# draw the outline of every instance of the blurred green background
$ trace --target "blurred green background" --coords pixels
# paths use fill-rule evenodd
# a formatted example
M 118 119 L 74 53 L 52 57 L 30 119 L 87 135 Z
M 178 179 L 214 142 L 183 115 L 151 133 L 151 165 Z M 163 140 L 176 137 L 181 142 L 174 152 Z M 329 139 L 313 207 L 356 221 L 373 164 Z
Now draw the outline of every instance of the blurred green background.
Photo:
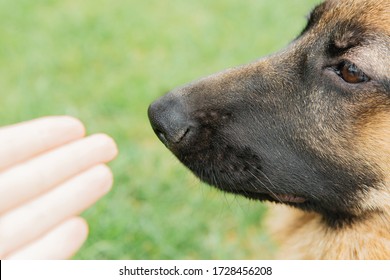
M 154 136 L 146 116 L 147 107 L 156 98 L 176 86 L 225 68 L 248 62 L 286 46 L 300 31 L 305 23 L 305 16 L 318 0 L 245 0 L 199 0 L 195 1 L 169 0 L 136 1 L 132 0 L 60 0 L 0 0 L 0 126 L 45 115 L 69 114 L 81 119 L 85 124 L 89 133 L 104 132 L 116 138 L 121 154 L 111 165 L 115 176 L 115 185 L 110 193 L 84 214 L 90 225 L 90 237 L 75 258 L 79 259 L 240 259 L 271 258 L 275 247 L 269 239 L 261 223 L 266 210 L 264 205 L 220 192 L 202 184 L 181 165 Z

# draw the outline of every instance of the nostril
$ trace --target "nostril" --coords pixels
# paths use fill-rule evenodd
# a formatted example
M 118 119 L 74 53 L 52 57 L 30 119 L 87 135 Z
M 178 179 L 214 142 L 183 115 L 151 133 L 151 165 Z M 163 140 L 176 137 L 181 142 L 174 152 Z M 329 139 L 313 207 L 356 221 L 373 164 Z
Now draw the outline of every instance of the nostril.
M 174 145 L 181 143 L 183 140 L 184 142 L 186 138 L 190 133 L 190 127 L 188 127 L 188 128 L 177 131 L 175 135 L 168 135 L 164 132 L 159 129 L 154 129 L 154 131 L 157 136 L 160 140 L 162 142 L 167 146 Z
M 154 131 L 157 136 L 160 140 L 161 141 L 166 145 L 168 144 L 167 138 L 166 137 L 164 133 L 163 131 L 162 133 L 162 131 L 158 129 L 154 129 Z
M 185 106 L 179 100 L 168 96 L 164 96 L 149 106 L 148 112 L 148 116 L 154 131 L 157 136 L 168 148 L 172 148 L 176 145 L 181 144 L 189 139 L 190 132 L 192 127 L 195 127 L 189 116 Z

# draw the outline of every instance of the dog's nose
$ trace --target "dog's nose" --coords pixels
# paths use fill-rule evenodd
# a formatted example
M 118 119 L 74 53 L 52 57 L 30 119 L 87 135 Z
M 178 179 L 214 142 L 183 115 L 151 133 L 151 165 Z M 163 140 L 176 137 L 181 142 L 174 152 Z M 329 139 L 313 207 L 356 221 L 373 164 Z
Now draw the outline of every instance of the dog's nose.
M 173 97 L 172 98 L 169 94 L 162 97 L 151 104 L 148 109 L 148 116 L 154 131 L 158 137 L 166 146 L 171 147 L 185 141 L 189 133 L 191 125 L 184 105 L 177 98 Z

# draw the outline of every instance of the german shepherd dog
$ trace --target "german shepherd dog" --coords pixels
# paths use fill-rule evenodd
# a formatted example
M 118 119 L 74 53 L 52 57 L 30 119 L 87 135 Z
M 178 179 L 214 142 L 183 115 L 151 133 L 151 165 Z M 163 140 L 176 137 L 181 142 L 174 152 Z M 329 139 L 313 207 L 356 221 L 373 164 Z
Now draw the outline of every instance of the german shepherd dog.
M 148 113 L 153 129 L 161 141 L 174 153 L 176 157 L 203 181 L 224 191 L 244 196 L 254 200 L 275 202 L 276 210 L 270 221 L 281 241 L 279 259 L 390 259 L 390 0 L 328 0 L 316 7 L 312 12 L 306 26 L 299 36 L 282 51 L 249 64 L 220 72 L 175 89 L 151 104 Z

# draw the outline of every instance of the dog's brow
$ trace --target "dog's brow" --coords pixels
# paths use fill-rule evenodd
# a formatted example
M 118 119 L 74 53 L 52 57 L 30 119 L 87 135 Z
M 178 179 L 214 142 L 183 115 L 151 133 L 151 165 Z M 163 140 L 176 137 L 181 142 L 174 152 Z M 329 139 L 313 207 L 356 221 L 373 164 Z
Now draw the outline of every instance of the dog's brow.
M 327 54 L 331 57 L 335 57 L 340 56 L 354 47 L 367 45 L 370 41 L 376 39 L 369 31 L 367 28 L 349 21 L 339 22 L 333 30 L 327 45 Z

